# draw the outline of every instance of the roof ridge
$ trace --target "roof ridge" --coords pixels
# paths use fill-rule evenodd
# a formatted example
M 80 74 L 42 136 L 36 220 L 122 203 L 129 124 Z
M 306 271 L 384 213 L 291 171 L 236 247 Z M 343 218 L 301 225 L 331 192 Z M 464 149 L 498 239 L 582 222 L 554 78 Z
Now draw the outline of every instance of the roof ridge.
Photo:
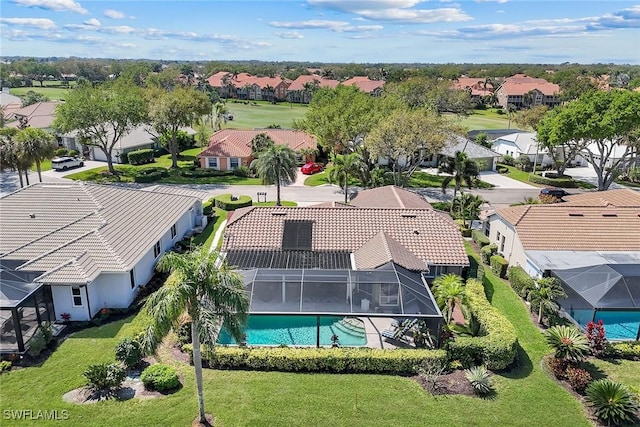
M 518 225 L 525 215 L 526 215 L 533 205 L 526 205 L 526 207 L 523 211 L 518 217 L 513 225 L 516 226 Z
M 72 257 L 66 261 L 55 267 L 47 271 L 41 275 L 34 279 L 34 281 L 39 281 L 44 278 L 54 273 L 71 264 L 74 264 L 74 266 L 83 277 L 82 277 L 85 281 L 85 282 L 89 283 L 89 280 L 85 270 L 79 265 L 78 260 L 82 257 L 86 255 L 88 256 L 88 251 L 85 250 L 78 255 L 74 257 Z
M 406 207 L 403 201 L 398 193 L 395 185 L 393 185 L 392 187 L 391 185 L 392 191 L 393 193 L 402 208 Z
M 16 268 L 16 270 L 21 270 L 26 267 L 47 256 L 69 245 L 76 242 L 89 235 L 96 232 L 95 229 L 74 238 L 46 252 L 30 260 Z
M 99 229 L 94 230 L 94 232 L 100 241 L 104 244 L 107 249 L 119 263 L 121 266 L 125 265 L 124 261 L 122 259 L 118 253 L 117 253 L 106 239 L 99 231 Z
M 390 260 L 393 260 L 393 255 L 391 252 L 391 248 L 390 248 L 388 239 L 392 238 L 391 237 L 387 235 L 387 233 L 383 230 L 382 230 L 377 234 L 381 236 L 382 241 L 383 245 L 383 249 L 384 249 L 387 255 Z M 372 239 L 370 241 L 374 239 L 372 237 Z

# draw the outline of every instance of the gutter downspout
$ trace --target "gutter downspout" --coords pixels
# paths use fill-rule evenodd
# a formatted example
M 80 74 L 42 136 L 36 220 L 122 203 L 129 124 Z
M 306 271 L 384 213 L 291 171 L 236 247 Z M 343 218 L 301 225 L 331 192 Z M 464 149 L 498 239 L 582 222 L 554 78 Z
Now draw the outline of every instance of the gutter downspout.
M 88 291 L 87 286 L 88 286 L 87 284 L 82 286 L 84 288 L 87 302 L 88 313 L 89 315 L 89 320 L 93 319 L 92 318 L 90 303 Z

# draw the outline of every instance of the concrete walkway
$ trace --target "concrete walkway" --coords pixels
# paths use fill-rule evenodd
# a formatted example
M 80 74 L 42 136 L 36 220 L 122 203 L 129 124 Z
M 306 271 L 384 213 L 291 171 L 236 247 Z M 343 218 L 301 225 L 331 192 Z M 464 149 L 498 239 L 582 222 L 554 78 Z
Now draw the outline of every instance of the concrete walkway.
M 486 171 L 480 173 L 480 179 L 495 186 L 496 189 L 536 189 L 537 187 L 515 180 L 493 171 Z

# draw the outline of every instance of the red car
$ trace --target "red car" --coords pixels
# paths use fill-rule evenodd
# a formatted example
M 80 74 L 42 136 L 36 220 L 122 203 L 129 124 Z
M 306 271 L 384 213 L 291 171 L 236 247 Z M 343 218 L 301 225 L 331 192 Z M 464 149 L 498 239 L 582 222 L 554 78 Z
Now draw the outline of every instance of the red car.
M 323 168 L 322 164 L 309 162 L 310 163 L 307 163 L 301 167 L 301 171 L 303 174 L 310 175 L 321 171 Z

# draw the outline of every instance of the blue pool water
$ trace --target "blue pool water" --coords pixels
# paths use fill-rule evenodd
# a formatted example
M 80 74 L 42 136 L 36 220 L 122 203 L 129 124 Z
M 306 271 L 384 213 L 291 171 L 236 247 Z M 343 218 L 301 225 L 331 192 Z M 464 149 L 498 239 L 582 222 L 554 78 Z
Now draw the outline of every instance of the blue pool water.
M 250 315 L 245 333 L 248 345 L 265 345 L 276 346 L 281 344 L 295 346 L 315 346 L 317 337 L 317 316 L 278 316 Z M 341 325 L 342 317 L 320 316 L 320 344 L 324 346 L 330 346 L 332 334 L 338 335 L 340 346 L 366 346 L 366 336 L 363 329 L 360 333 L 351 331 Z M 223 329 L 218 340 L 218 344 L 237 344 Z
M 596 313 L 595 322 L 601 319 L 603 322 L 607 339 L 612 340 L 635 340 L 637 336 L 640 325 L 640 312 L 606 311 L 607 312 L 600 311 Z M 592 319 L 593 311 L 589 310 L 576 310 L 573 314 L 573 318 L 584 327 Z

